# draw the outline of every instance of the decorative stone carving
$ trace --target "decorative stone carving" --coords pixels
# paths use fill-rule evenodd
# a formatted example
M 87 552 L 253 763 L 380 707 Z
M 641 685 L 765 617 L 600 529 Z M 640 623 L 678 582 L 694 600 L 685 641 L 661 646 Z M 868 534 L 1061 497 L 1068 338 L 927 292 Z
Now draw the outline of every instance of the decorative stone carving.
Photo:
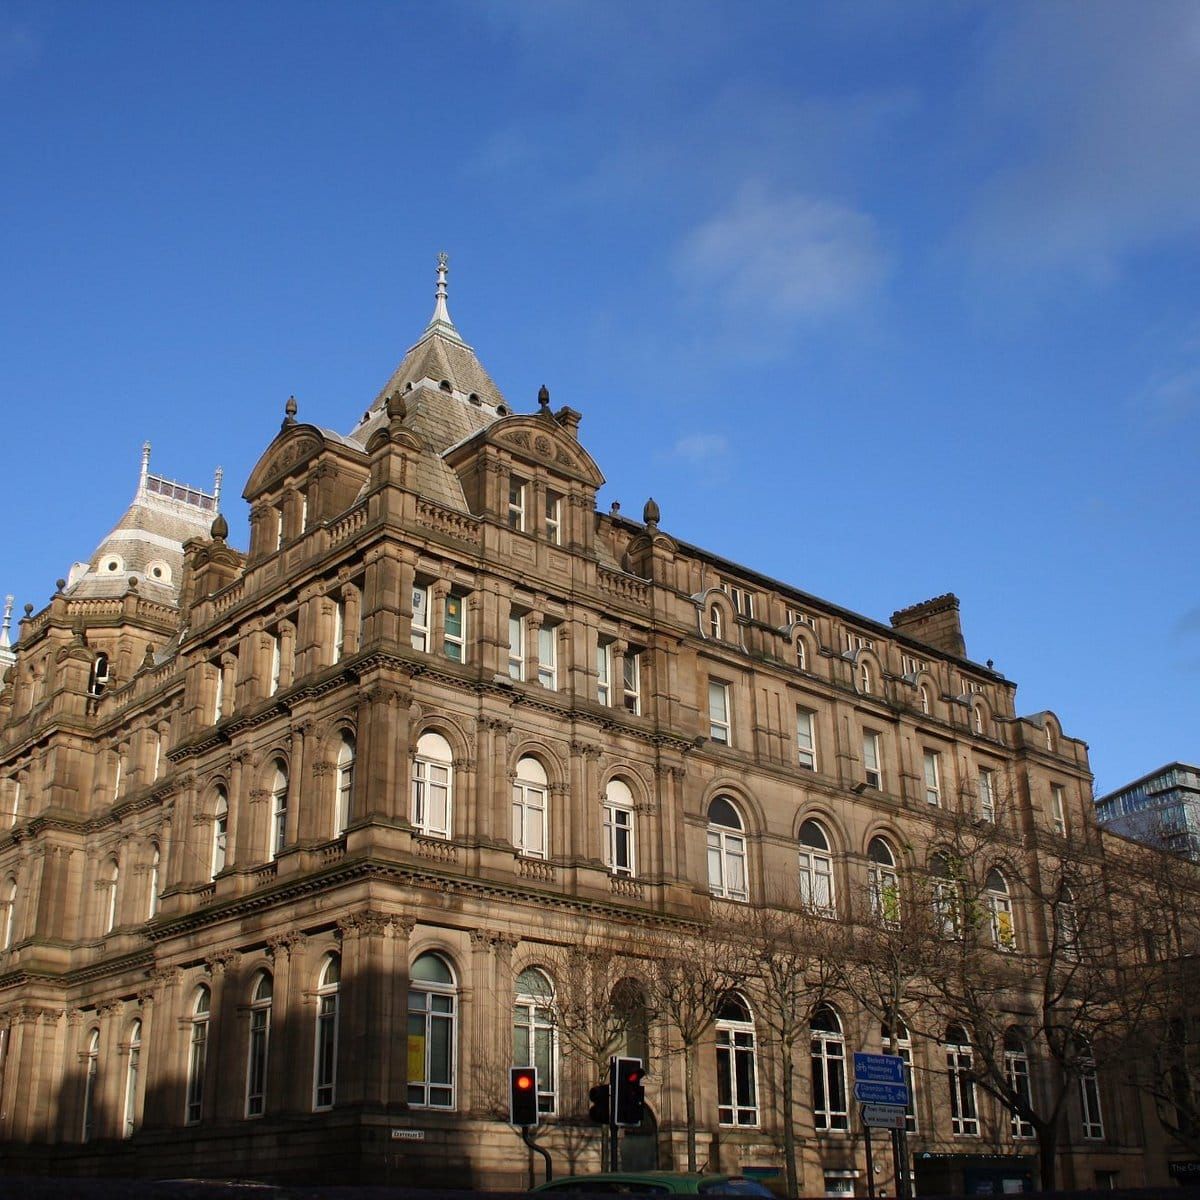
M 238 960 L 239 956 L 236 951 L 221 951 L 209 957 L 204 960 L 205 969 L 212 978 L 217 979 L 221 978 L 232 964 Z

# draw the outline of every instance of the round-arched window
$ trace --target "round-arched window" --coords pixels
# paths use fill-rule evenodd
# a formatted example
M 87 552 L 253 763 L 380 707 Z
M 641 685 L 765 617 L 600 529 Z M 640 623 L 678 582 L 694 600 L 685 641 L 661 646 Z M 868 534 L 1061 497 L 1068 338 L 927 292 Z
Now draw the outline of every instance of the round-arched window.
M 457 1000 L 454 974 L 449 964 L 439 953 L 427 952 L 419 956 L 411 966 L 408 1007 L 408 1037 L 410 1069 L 407 1096 L 409 1105 L 445 1109 L 455 1107 L 455 1064 Z
M 798 874 L 799 895 L 801 903 L 812 910 L 825 915 L 832 914 L 835 908 L 835 892 L 833 868 L 829 839 L 823 826 L 815 819 L 806 819 L 799 829 Z
M 746 865 L 747 849 L 743 823 L 738 809 L 728 797 L 718 796 L 711 801 L 708 810 L 707 852 L 710 894 L 720 898 L 745 902 L 748 898 L 748 889 Z

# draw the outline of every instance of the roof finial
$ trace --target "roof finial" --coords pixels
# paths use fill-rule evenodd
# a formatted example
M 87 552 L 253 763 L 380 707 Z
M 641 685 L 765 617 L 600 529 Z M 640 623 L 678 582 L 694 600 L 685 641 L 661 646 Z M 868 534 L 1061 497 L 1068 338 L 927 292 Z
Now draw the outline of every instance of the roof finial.
M 213 507 L 214 511 L 219 511 L 221 492 L 223 477 L 223 468 L 219 466 L 215 468 L 214 479 Z
M 296 424 L 296 415 L 298 408 L 296 399 L 293 393 L 289 398 L 285 405 L 285 418 L 281 425 L 283 429 Z
M 10 645 L 10 637 L 11 619 L 14 602 L 14 597 L 11 593 L 5 596 L 5 604 L 2 625 L 0 625 L 0 648 L 7 649 Z
M 544 384 L 540 387 L 537 398 L 540 411 L 545 414 L 549 415 L 550 394 L 548 389 Z
M 447 253 L 441 251 L 437 257 L 437 283 L 435 293 L 435 308 L 422 338 L 437 333 L 465 345 L 449 314 L 447 304 L 447 282 L 449 257 Z
M 145 441 L 142 446 L 142 450 L 138 491 L 142 492 L 146 489 L 151 450 L 151 442 Z

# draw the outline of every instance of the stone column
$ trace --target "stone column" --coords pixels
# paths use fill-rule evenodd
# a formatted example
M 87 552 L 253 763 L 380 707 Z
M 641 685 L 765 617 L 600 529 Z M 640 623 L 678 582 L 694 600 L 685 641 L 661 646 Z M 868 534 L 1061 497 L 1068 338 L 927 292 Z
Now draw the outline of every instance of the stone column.
M 362 769 L 357 773 L 355 802 L 363 801 L 356 811 L 371 819 L 403 819 L 406 813 L 405 790 L 399 783 L 399 764 L 406 761 L 409 748 L 409 706 L 412 698 L 408 692 L 392 684 L 378 683 L 370 686 L 366 695 L 366 713 L 360 706 L 360 731 L 363 727 L 362 716 L 366 716 L 366 745 L 361 755 Z
M 174 968 L 153 971 L 150 978 L 153 990 L 153 1017 L 148 1030 L 143 1030 L 143 1058 L 145 1079 L 143 1089 L 142 1127 L 148 1129 L 174 1127 L 183 1124 L 185 1116 L 188 1054 L 184 1029 L 185 1015 L 181 1010 L 180 986 L 183 972 Z
M 385 1087 L 387 1071 L 383 1047 L 396 1031 L 390 1028 L 389 979 L 385 941 L 388 933 L 388 919 L 384 914 L 367 910 L 352 914 L 338 923 L 343 942 L 340 1022 L 337 1072 L 339 1101 L 377 1107 L 386 1103 Z
M 188 849 L 194 844 L 194 826 L 197 815 L 197 778 L 193 772 L 184 772 L 177 781 L 171 824 L 171 843 L 177 850 L 168 861 L 167 887 L 187 887 L 197 880 L 196 856 L 188 853 Z
M 294 931 L 267 940 L 267 951 L 272 961 L 272 1007 L 268 1055 L 265 1112 L 270 1115 L 286 1112 L 303 1112 L 312 1106 L 308 1091 L 303 1085 L 305 1067 L 311 1056 L 311 1049 L 306 1042 L 313 1034 L 305 1018 L 303 998 L 304 935 Z
M 211 1009 L 202 1110 L 203 1121 L 237 1119 L 243 1116 L 245 1108 L 244 1072 L 238 1069 L 241 1025 L 238 990 L 240 983 L 237 952 L 222 951 L 204 961 L 210 977 Z
M 244 793 L 243 780 L 248 753 L 245 749 L 237 749 L 230 754 L 226 847 L 226 867 L 235 866 L 252 860 L 246 858 L 244 849 L 240 845 L 242 824 L 252 829 L 252 822 L 245 806 L 249 803 L 249 796 Z
M 289 789 L 285 822 L 284 849 L 294 847 L 298 839 L 301 806 L 309 802 L 304 784 L 308 777 L 306 754 L 306 748 L 313 725 L 312 720 L 301 720 L 294 723 L 291 730 L 288 783 Z
M 383 1045 L 389 1048 L 387 1072 L 384 1089 L 384 1100 L 392 1107 L 407 1107 L 408 1057 L 408 1001 L 410 958 L 410 939 L 416 923 L 414 918 L 406 915 L 394 915 L 391 919 L 392 942 L 391 946 L 390 979 L 385 984 L 391 1023 L 375 1034 L 384 1038 Z

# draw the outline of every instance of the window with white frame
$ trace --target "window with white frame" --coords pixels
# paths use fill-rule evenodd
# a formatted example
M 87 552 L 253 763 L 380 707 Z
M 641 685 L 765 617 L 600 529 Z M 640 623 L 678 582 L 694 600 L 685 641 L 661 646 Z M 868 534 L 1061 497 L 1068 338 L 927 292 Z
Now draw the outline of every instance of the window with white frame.
M 274 536 L 275 550 L 281 549 L 284 543 L 285 517 L 282 506 L 277 506 L 273 509 L 274 525 Z
M 345 648 L 345 602 L 343 598 L 339 597 L 333 600 L 333 630 L 332 655 L 334 664 L 342 659 Z
M 275 695 L 278 691 L 281 683 L 282 673 L 282 639 L 280 633 L 268 634 L 270 645 L 269 695 Z
M 870 898 L 872 914 L 884 925 L 894 928 L 899 926 L 901 916 L 899 875 L 897 871 L 895 854 L 890 844 L 884 837 L 872 837 L 868 847 L 869 878 Z
M 559 494 L 548 489 L 545 493 L 545 531 L 547 540 L 553 545 L 562 545 L 562 513 L 563 497 Z
M 276 760 L 272 779 L 271 798 L 271 825 L 269 857 L 273 859 L 278 857 L 284 850 L 286 842 L 289 781 L 286 767 L 281 760 Z
M 202 1119 L 211 1005 L 211 993 L 207 986 L 201 985 L 194 994 L 190 1024 L 188 1071 L 186 1100 L 186 1124 L 196 1124 Z
M 107 653 L 101 652 L 96 655 L 90 670 L 88 688 L 88 694 L 94 697 L 102 696 L 107 687 L 110 679 L 109 659 Z
M 115 802 L 120 796 L 124 774 L 124 760 L 123 755 L 119 749 L 114 754 L 113 780 L 112 787 L 112 798 Z
M 1084 1138 L 1090 1140 L 1102 1140 L 1104 1136 L 1104 1127 L 1097 1073 L 1090 1046 L 1084 1042 L 1080 1049 L 1080 1064 L 1081 1070 L 1079 1074 L 1082 1133 Z
M 618 779 L 612 779 L 606 786 L 604 805 L 604 862 L 612 874 L 631 876 L 635 874 L 635 813 L 633 796 L 628 784 Z
M 214 684 L 212 722 L 215 723 L 219 722 L 224 714 L 224 668 L 219 660 L 210 665 L 214 675 Z
M 264 971 L 259 973 L 252 988 L 249 1015 L 249 1030 L 247 1046 L 246 1091 L 245 1112 L 247 1117 L 263 1116 L 265 1105 L 273 986 L 270 974 Z
M 816 621 L 814 617 L 804 611 L 791 607 L 786 607 L 785 612 L 786 622 L 789 626 L 799 624 L 803 624 L 815 630 L 816 626 Z
M 1005 1032 L 1004 1045 L 1004 1065 L 1006 1078 L 1010 1092 L 1028 1109 L 1032 1108 L 1032 1099 L 1030 1073 L 1030 1062 L 1025 1042 L 1019 1030 L 1011 1028 Z M 1018 1104 L 1010 1106 L 1010 1134 L 1015 1141 L 1033 1138 L 1035 1132 L 1033 1126 Z
M 964 1029 L 958 1025 L 952 1025 L 947 1028 L 946 1040 L 943 1047 L 945 1057 L 950 1104 L 952 1133 L 957 1136 L 979 1136 L 979 1121 L 973 1064 L 973 1054 Z
M 972 705 L 972 725 L 974 732 L 978 735 L 983 735 L 986 730 L 986 720 L 983 706 L 979 702 Z
M 418 739 L 412 770 L 411 820 L 415 830 L 425 837 L 446 838 L 451 837 L 452 823 L 453 756 L 451 747 L 445 738 L 436 732 L 426 732 Z
M 525 482 L 516 476 L 510 476 L 508 504 L 508 525 L 510 529 L 523 532 L 526 528 L 526 506 L 527 486 Z
M 641 715 L 641 654 L 630 647 L 624 656 L 622 669 L 623 705 L 625 710 L 635 715 Z
M 729 686 L 724 683 L 710 680 L 708 687 L 708 701 L 710 724 L 710 739 L 715 743 L 727 745 L 731 743 L 731 729 L 729 691 Z
M 797 759 L 799 767 L 811 770 L 817 770 L 815 712 L 800 706 L 797 710 Z
M 151 779 L 156 781 L 160 777 L 163 739 L 159 731 L 151 730 L 148 735 L 151 740 L 152 747 L 151 764 Z
M 517 854 L 544 859 L 547 855 L 547 818 L 548 780 L 544 767 L 537 759 L 527 756 L 519 760 L 512 788 L 512 841 Z
M 918 686 L 918 701 L 921 712 L 925 715 L 929 715 L 931 711 L 931 703 L 929 691 L 926 685 L 923 684 Z
M 753 1127 L 759 1124 L 755 1027 L 749 1005 L 739 993 L 729 993 L 718 1008 L 715 1026 L 719 1122 L 722 1126 Z
M 513 1066 L 535 1066 L 538 1080 L 538 1109 L 539 1113 L 552 1114 L 556 1111 L 557 1077 L 557 1032 L 553 1013 L 554 989 L 550 978 L 541 969 L 529 968 L 520 973 L 516 981 L 513 1014 Z
M 116 857 L 109 859 L 105 869 L 104 880 L 105 891 L 104 906 L 104 923 L 103 932 L 107 934 L 113 931 L 117 923 L 118 907 L 119 867 Z
M 1065 790 L 1061 784 L 1050 784 L 1051 802 L 1051 815 L 1052 827 L 1055 833 L 1060 836 L 1065 836 L 1067 831 L 1066 819 Z
M 20 814 L 21 790 L 21 781 L 19 775 L 13 775 L 6 782 L 6 789 L 9 799 L 7 822 L 9 826 L 15 825 Z
M 1072 890 L 1064 884 L 1061 889 L 1054 905 L 1054 923 L 1057 948 L 1062 955 L 1069 959 L 1078 959 L 1080 952 L 1079 938 L 1080 934 L 1078 910 Z
M 96 1111 L 96 1095 L 98 1075 L 100 1036 L 99 1029 L 93 1029 L 89 1033 L 84 1054 L 84 1092 L 83 1096 L 81 1140 L 85 1143 L 91 1141 L 95 1133 Z
M 932 899 L 936 921 L 936 926 L 942 937 L 949 939 L 957 938 L 960 933 L 960 885 L 953 872 L 948 857 L 939 851 L 930 858 L 930 868 Z
M 16 877 L 10 876 L 5 884 L 3 895 L 3 912 L 0 916 L 2 923 L 2 948 L 6 951 L 11 950 L 15 940 L 16 926 L 16 911 L 18 888 Z
M 612 642 L 600 639 L 597 644 L 596 666 L 597 678 L 597 701 L 602 705 L 611 706 L 612 702 L 613 651 Z
M 735 610 L 741 616 L 752 619 L 755 614 L 753 593 L 744 587 L 723 580 L 719 588 L 729 596 Z
M 410 628 L 411 648 L 421 651 L 428 651 L 430 643 L 430 617 L 429 588 L 425 585 L 413 586 L 411 597 L 412 614 Z
M 212 843 L 210 849 L 210 876 L 213 880 L 225 868 L 227 860 L 228 820 L 228 799 L 224 788 L 217 787 L 212 833 Z
M 802 904 L 821 915 L 832 915 L 835 910 L 835 894 L 832 856 L 828 836 L 823 826 L 815 820 L 808 819 L 800 826 L 798 859 L 799 873 L 799 896 Z
M 161 867 L 161 854 L 158 845 L 152 843 L 148 875 L 147 919 L 153 919 L 157 914 L 159 906 L 159 898 Z
M 728 797 L 716 796 L 708 807 L 707 853 L 709 888 L 712 895 L 720 898 L 744 902 L 748 900 L 748 889 L 746 863 L 747 849 L 743 823 L 738 809 Z
M 709 636 L 714 640 L 724 640 L 724 615 L 720 605 L 714 602 L 710 604 L 708 612 L 709 622 Z
M 317 990 L 317 1011 L 315 1035 L 313 1108 L 317 1110 L 332 1108 L 335 1099 L 340 975 L 340 957 L 336 954 L 328 954 L 323 963 Z
M 980 817 L 989 822 L 994 822 L 996 811 L 996 796 L 995 773 L 992 769 L 980 768 L 978 778 Z
M 850 631 L 846 631 L 844 635 L 846 652 L 851 653 L 865 649 L 873 650 L 875 646 L 874 640 Z
M 938 752 L 926 749 L 923 753 L 925 792 L 925 798 L 928 804 L 936 807 L 941 805 L 941 775 L 940 756 Z
M 544 621 L 538 630 L 538 684 L 550 690 L 558 690 L 558 624 Z
M 343 733 L 339 741 L 335 778 L 334 837 L 341 837 L 346 831 L 352 818 L 352 812 L 356 748 L 354 738 L 348 733 Z
M 876 789 L 882 789 L 881 747 L 881 738 L 878 732 L 868 730 L 863 730 L 863 751 L 864 780 L 868 787 Z
M 900 1057 L 904 1064 L 904 1081 L 908 1088 L 908 1099 L 905 1106 L 905 1132 L 914 1133 L 918 1131 L 916 1111 L 916 1080 L 913 1065 L 911 1036 L 905 1024 L 899 1020 L 895 1020 L 895 1039 L 893 1043 L 893 1032 L 889 1027 L 887 1022 L 881 1023 L 881 1038 L 884 1055 Z
M 928 670 L 928 663 L 927 661 L 906 653 L 901 656 L 902 672 L 906 675 L 915 676 L 920 672 Z
M 136 1019 L 131 1024 L 128 1038 L 126 1070 L 122 1122 L 122 1138 L 129 1138 L 133 1136 L 138 1124 L 138 1096 L 140 1069 L 142 1023 Z
M 526 649 L 524 616 L 515 611 L 511 611 L 508 622 L 508 674 L 514 680 L 520 682 L 525 679 L 525 665 Z
M 858 667 L 858 679 L 860 692 L 865 695 L 871 694 L 873 690 L 873 679 L 871 669 L 869 662 L 864 659 L 859 662 Z
M 410 1066 L 407 1094 L 409 1106 L 450 1109 L 455 1107 L 455 1085 L 457 993 L 454 975 L 449 965 L 441 955 L 428 952 L 419 956 L 411 966 L 408 1005 L 408 1059 Z
M 804 671 L 808 669 L 806 642 L 800 634 L 795 635 L 795 651 L 796 665 L 799 670 Z
M 1004 950 L 1014 950 L 1016 946 L 1012 904 L 1007 883 L 999 870 L 993 868 L 986 877 L 984 897 L 989 917 L 992 943 L 997 947 Z
M 815 1128 L 819 1131 L 845 1131 L 849 1129 L 849 1113 L 846 1082 L 846 1048 L 840 1020 L 831 1006 L 822 1003 L 814 1012 L 810 1021 L 810 1046 L 812 1089 L 812 1108 Z
M 443 637 L 443 655 L 450 660 L 461 663 L 465 662 L 467 658 L 466 606 L 464 597 L 451 592 L 445 597 L 444 604 Z

